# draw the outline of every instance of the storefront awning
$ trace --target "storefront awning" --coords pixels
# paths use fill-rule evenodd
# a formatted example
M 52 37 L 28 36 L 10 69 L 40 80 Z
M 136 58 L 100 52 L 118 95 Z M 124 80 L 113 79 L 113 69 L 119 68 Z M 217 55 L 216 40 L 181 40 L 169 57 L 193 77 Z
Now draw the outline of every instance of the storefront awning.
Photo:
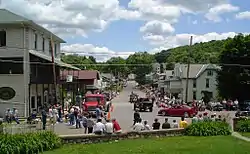
M 29 53 L 33 55 L 48 61 L 52 62 L 52 58 L 50 56 L 40 53 L 37 51 L 33 50 L 29 50 Z M 76 70 L 80 70 L 80 69 L 69 64 L 65 63 L 60 60 L 55 58 L 55 60 L 54 60 L 56 65 L 63 67 L 64 67 Z

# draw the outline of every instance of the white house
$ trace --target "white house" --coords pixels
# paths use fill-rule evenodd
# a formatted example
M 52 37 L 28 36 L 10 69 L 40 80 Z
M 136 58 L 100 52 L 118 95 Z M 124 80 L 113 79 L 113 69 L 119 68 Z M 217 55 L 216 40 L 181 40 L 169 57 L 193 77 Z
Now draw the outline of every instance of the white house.
M 187 101 L 197 100 L 201 99 L 205 95 L 210 98 L 216 98 L 217 94 L 217 83 L 216 81 L 217 71 L 219 67 L 213 64 L 191 64 L 190 67 L 189 76 L 187 80 L 187 64 L 176 64 L 174 68 L 174 70 L 170 70 L 166 72 L 166 78 L 164 82 L 165 83 L 160 86 L 167 92 L 180 97 L 184 100 L 185 100 L 186 96 L 186 89 L 188 90 Z
M 20 116 L 27 116 L 33 109 L 37 109 L 45 103 L 49 102 L 53 84 L 54 83 L 52 67 L 52 58 L 51 54 L 54 50 L 56 69 L 56 78 L 59 77 L 59 69 L 62 67 L 66 67 L 74 69 L 78 69 L 60 61 L 60 44 L 66 42 L 49 31 L 30 20 L 4 9 L 0 9 L 0 117 L 3 116 L 5 109 L 15 107 L 19 110 Z

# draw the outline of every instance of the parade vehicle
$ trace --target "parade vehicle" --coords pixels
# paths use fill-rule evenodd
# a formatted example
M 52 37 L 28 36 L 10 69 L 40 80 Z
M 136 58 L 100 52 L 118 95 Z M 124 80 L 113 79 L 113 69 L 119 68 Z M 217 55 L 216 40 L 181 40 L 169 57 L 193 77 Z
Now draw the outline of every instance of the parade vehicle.
M 209 102 L 206 108 L 211 111 L 222 111 L 224 109 L 223 105 L 219 102 Z
M 235 117 L 250 117 L 250 111 L 238 111 L 235 113 Z
M 130 97 L 129 101 L 130 103 L 134 103 L 138 101 L 138 95 L 136 94 L 131 94 Z
M 184 118 L 192 117 L 196 115 L 197 115 L 198 111 L 196 107 L 192 107 L 185 105 L 176 105 L 178 106 L 174 106 L 160 109 L 158 113 L 158 115 L 167 116 L 186 117 Z
M 134 104 L 134 108 L 135 112 L 136 110 L 143 111 L 147 111 L 152 112 L 153 110 L 153 102 L 148 98 L 139 98 L 137 102 L 135 103 Z
M 85 97 L 85 101 L 83 103 L 83 111 L 90 112 L 88 113 L 92 113 L 94 114 L 97 107 L 97 106 L 101 107 L 102 110 L 106 112 L 110 108 L 111 102 L 106 99 L 105 95 L 101 94 L 86 94 Z
M 250 100 L 246 100 L 240 103 L 239 104 L 239 110 L 242 111 L 250 111 Z

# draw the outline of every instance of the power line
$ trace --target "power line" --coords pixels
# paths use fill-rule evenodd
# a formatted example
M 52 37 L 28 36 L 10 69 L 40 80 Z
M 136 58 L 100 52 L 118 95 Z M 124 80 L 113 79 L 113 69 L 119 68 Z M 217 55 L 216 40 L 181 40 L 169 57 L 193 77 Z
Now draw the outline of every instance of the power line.
M 69 65 L 80 66 L 148 66 L 153 65 L 156 63 L 144 64 L 115 64 L 100 63 L 94 64 L 90 64 L 74 63 L 76 64 L 71 64 Z M 54 63 L 50 62 L 46 63 L 40 62 L 30 62 L 26 61 L 26 62 L 18 60 L 6 60 L 0 59 L 0 62 L 7 63 L 13 63 L 20 64 L 27 63 L 33 65 L 51 65 Z M 249 65 L 247 64 L 227 64 L 223 63 L 225 64 L 217 63 L 219 64 L 215 64 L 213 65 L 224 66 L 229 66 L 246 67 L 250 67 L 250 63 Z M 162 64 L 170 64 L 168 63 L 159 63 Z M 203 64 L 201 63 L 200 63 L 201 65 Z M 57 63 L 56 61 L 55 63 Z M 67 64 L 69 64 L 68 62 Z M 196 62 L 195 64 L 197 64 Z M 185 63 L 184 65 L 186 65 Z

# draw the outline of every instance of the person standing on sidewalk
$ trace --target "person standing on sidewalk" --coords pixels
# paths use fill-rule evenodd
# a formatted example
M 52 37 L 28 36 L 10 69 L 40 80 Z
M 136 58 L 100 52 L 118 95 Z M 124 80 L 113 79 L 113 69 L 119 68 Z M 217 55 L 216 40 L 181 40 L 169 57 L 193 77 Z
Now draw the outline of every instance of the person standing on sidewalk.
M 42 114 L 42 129 L 45 130 L 46 128 L 47 118 L 47 114 L 45 109 L 43 107 Z
M 139 121 L 140 117 L 140 114 L 137 109 L 134 114 L 134 121 L 133 126 Z
M 94 133 L 93 132 L 93 128 L 95 124 L 93 120 L 91 115 L 90 114 L 88 115 L 87 124 L 88 134 Z

